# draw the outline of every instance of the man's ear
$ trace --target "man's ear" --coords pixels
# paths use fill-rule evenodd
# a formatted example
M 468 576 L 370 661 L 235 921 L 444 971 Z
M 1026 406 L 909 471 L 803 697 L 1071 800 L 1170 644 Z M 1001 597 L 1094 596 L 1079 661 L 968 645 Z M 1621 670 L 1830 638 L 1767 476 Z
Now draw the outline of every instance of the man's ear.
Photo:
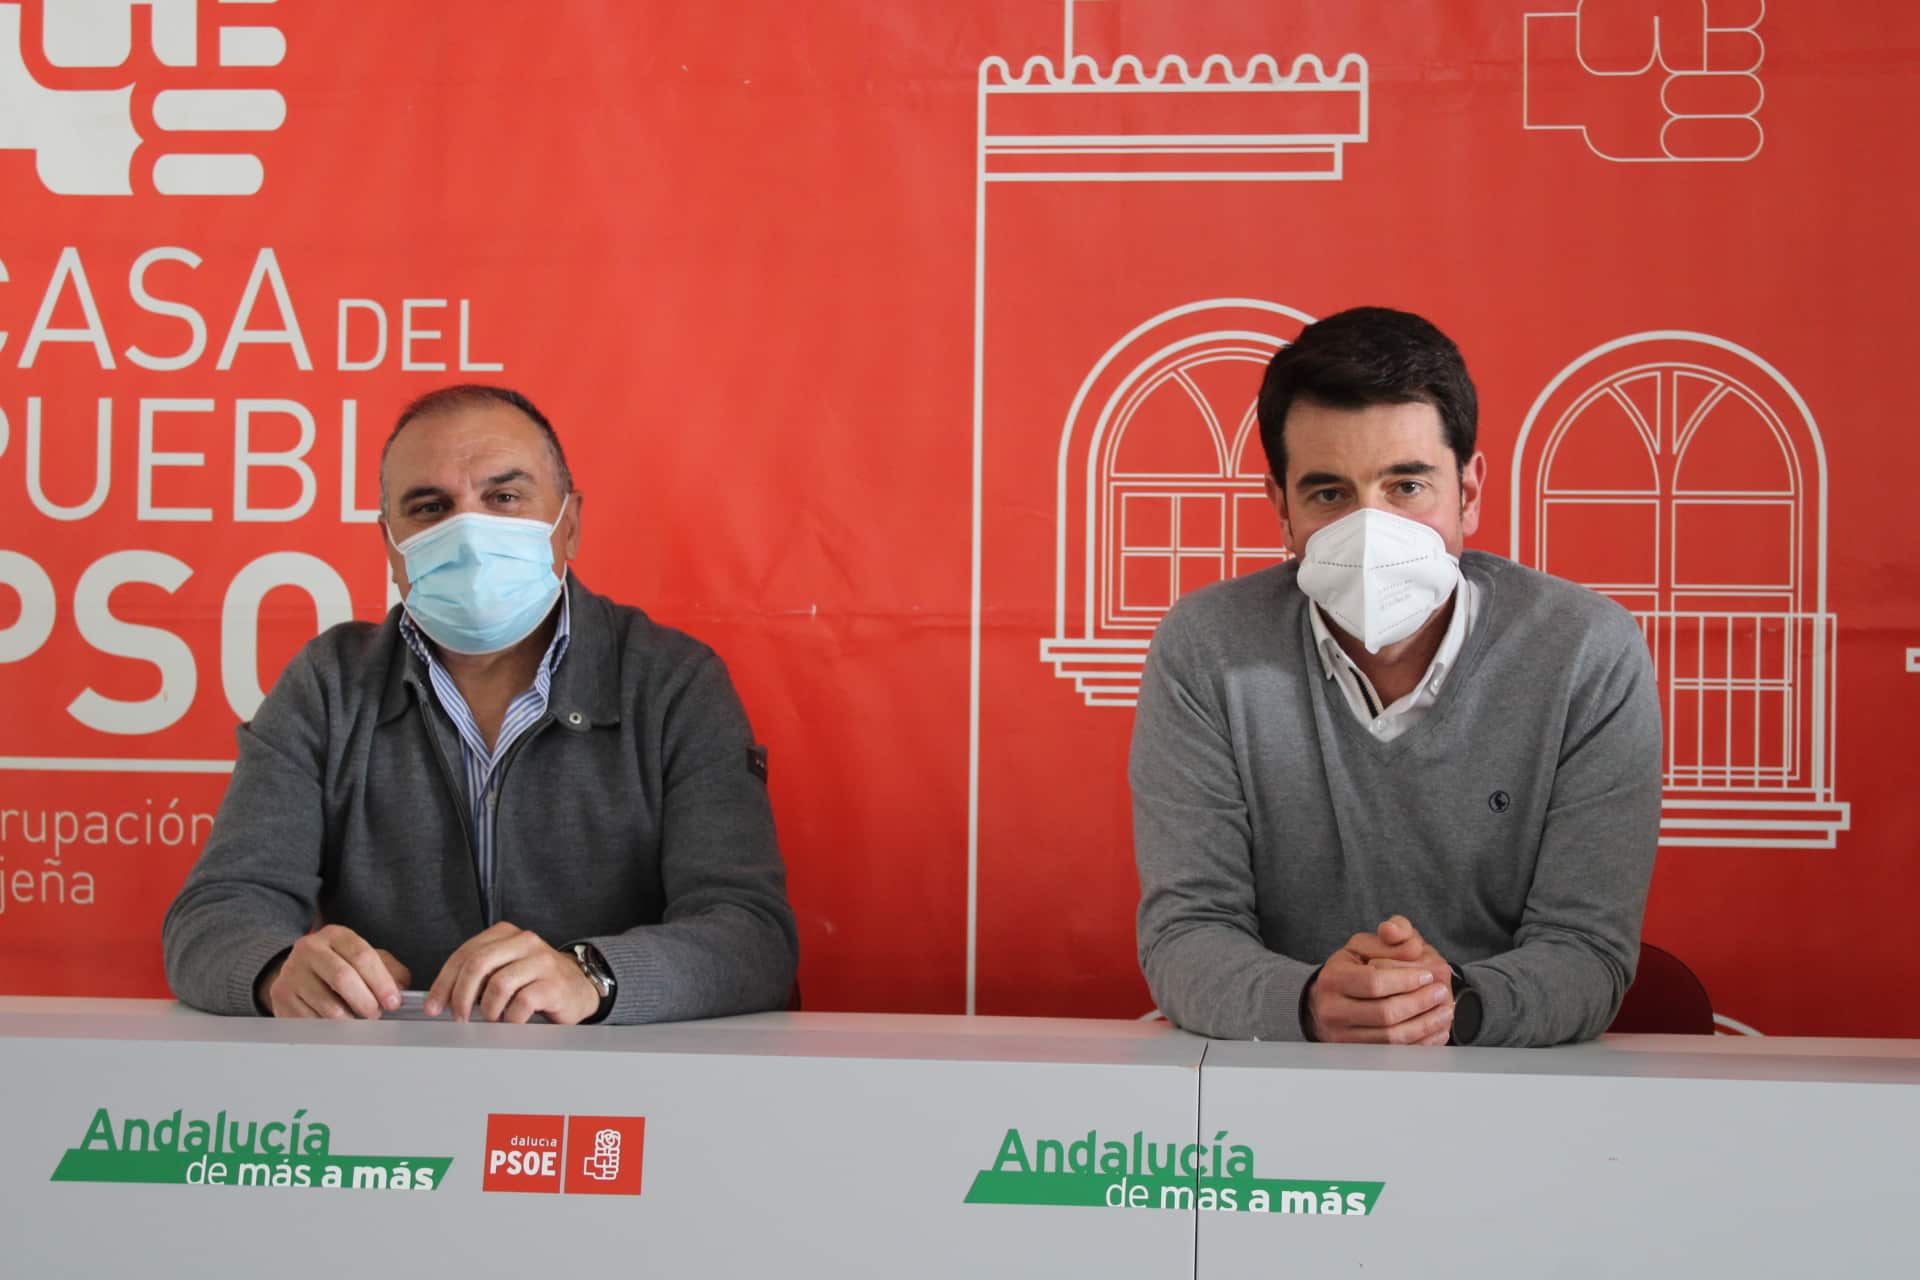
M 1487 467 L 1486 455 L 1482 452 L 1476 452 L 1465 467 L 1461 469 L 1460 478 L 1462 502 L 1461 523 L 1462 539 L 1473 536 L 1478 528 Z
M 576 489 L 570 496 L 566 516 L 562 544 L 563 558 L 569 562 L 577 558 L 581 531 L 581 508 L 584 496 Z
M 389 564 L 390 576 L 398 595 L 404 598 L 409 586 L 405 571 L 405 558 L 398 550 L 383 512 L 378 518 L 377 524 L 381 534 L 383 548 Z

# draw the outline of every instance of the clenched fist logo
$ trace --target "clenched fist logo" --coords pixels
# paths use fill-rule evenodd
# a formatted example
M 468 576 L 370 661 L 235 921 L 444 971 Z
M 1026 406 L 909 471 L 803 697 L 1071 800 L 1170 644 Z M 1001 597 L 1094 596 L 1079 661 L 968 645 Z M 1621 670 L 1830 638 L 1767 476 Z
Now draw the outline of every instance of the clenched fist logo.
M 600 1129 L 594 1136 L 594 1150 L 583 1158 L 582 1169 L 586 1175 L 604 1181 L 612 1181 L 618 1178 L 620 1170 L 621 1145 L 621 1133 L 614 1129 Z
M 54 194 L 80 196 L 133 195 L 137 152 L 145 145 L 143 174 L 161 195 L 248 195 L 264 182 L 263 162 L 247 148 L 248 137 L 278 130 L 287 114 L 282 94 L 260 81 L 262 71 L 279 65 L 287 52 L 283 33 L 270 23 L 275 0 L 28 0 L 0 4 L 0 150 L 31 151 L 39 181 Z
M 1528 13 L 1525 20 L 1524 123 L 1529 130 L 1579 130 L 1595 155 L 1621 162 L 1748 161 L 1760 152 L 1765 136 L 1757 117 L 1765 97 L 1758 74 L 1766 49 L 1757 29 L 1765 13 L 1765 0 L 1580 0 L 1573 12 Z

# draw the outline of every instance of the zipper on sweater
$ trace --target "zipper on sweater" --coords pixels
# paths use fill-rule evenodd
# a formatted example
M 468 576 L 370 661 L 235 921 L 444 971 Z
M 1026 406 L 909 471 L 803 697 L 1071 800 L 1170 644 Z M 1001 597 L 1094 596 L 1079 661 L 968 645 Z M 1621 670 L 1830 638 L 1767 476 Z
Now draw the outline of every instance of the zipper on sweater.
M 493 893 L 488 893 L 488 886 L 482 886 L 485 916 L 489 925 L 499 922 L 497 887 L 501 877 L 504 850 L 501 838 L 500 807 L 509 770 L 526 745 L 550 728 L 555 720 L 550 706 L 547 713 L 517 739 L 491 778 L 489 785 L 489 803 L 494 834 L 493 855 Z
M 458 815 L 467 855 L 467 865 L 473 877 L 480 913 L 484 922 L 492 924 L 488 887 L 482 883 L 477 863 L 477 842 L 471 823 L 470 800 L 463 798 L 465 788 L 453 772 L 431 719 L 431 710 L 416 690 L 416 707 L 422 716 L 424 732 L 428 738 L 450 799 Z

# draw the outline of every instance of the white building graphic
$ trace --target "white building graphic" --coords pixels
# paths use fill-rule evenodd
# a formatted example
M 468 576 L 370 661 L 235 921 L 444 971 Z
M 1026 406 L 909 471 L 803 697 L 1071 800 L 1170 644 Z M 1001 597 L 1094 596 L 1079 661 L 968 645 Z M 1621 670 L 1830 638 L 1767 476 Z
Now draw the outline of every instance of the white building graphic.
M 1072 680 L 1089 706 L 1133 706 L 1152 632 L 1177 597 L 1202 585 L 1264 568 L 1287 558 L 1279 522 L 1264 492 L 1265 460 L 1255 416 L 1255 394 L 1266 365 L 1312 318 L 1288 307 L 1254 300 L 1224 299 L 1191 304 L 1152 318 L 1118 341 L 1089 372 L 1065 419 L 1059 450 L 1055 625 L 1039 652 L 1061 677 Z
M 1264 270 L 1258 253 L 1206 265 L 1209 210 L 1232 204 L 1236 226 L 1262 216 L 1284 224 L 1289 188 L 1343 179 L 1350 151 L 1369 139 L 1369 67 L 1362 56 L 1279 58 L 1254 50 L 1189 58 L 1110 52 L 1104 61 L 1078 51 L 1073 0 L 1063 2 L 1063 45 L 1058 57 L 988 58 L 980 65 L 977 131 L 967 959 L 967 1011 L 975 1010 L 984 843 L 994 938 L 1003 937 L 1020 903 L 1054 891 L 1028 852 L 1037 844 L 1065 851 L 1078 802 L 1112 811 L 1111 773 L 1096 790 L 1080 788 L 1070 759 L 1030 759 L 1031 743 L 1084 732 L 1110 747 L 1125 720 L 1085 709 L 1132 706 L 1152 629 L 1183 592 L 1284 558 L 1279 520 L 1263 495 L 1264 460 L 1252 408 L 1266 362 L 1311 319 L 1278 299 L 1241 296 L 1247 278 Z M 1025 796 L 1046 786 L 1055 800 L 1043 822 Z M 1068 701 L 1035 687 L 1036 677 L 1069 681 Z M 982 737 L 997 744 L 983 768 Z
M 153 190 L 168 196 L 253 195 L 264 183 L 264 166 L 256 154 L 203 145 L 199 134 L 273 133 L 286 121 L 286 100 L 270 86 L 205 88 L 194 70 L 245 71 L 279 66 L 286 54 L 285 34 L 268 22 L 275 0 L 206 0 L 213 47 L 201 49 L 201 0 L 41 0 L 37 4 L 0 3 L 0 150 L 32 150 L 37 177 L 50 193 L 74 196 L 134 195 L 134 153 L 146 142 L 158 153 L 151 166 Z M 139 85 L 117 71 L 133 57 L 136 28 L 148 31 L 151 59 L 166 70 L 162 83 Z M 85 72 L 92 88 L 50 88 L 33 72 L 36 61 L 62 73 Z M 135 124 L 137 91 L 150 97 L 155 137 L 143 139 Z
M 1342 177 L 1346 146 L 1367 140 L 1368 128 L 1367 62 L 1355 53 L 1340 58 L 1331 73 L 1316 55 L 1300 55 L 1286 72 L 1269 54 L 1255 55 L 1239 70 L 1225 55 L 1207 56 L 1197 68 L 1170 54 L 1150 68 L 1138 57 L 1124 54 L 1105 69 L 1074 47 L 1075 0 L 1064 0 L 1064 48 L 1060 63 L 1035 55 L 1015 71 L 1004 58 L 990 57 L 981 64 L 980 171 L 984 182 L 1186 181 L 1205 182 L 1326 180 Z
M 1539 395 L 1523 424 L 1513 467 L 1513 558 L 1614 597 L 1639 619 L 1653 656 L 1666 720 L 1662 845 L 1828 848 L 1849 824 L 1849 807 L 1834 794 L 1836 623 L 1827 609 L 1827 490 L 1824 445 L 1810 408 L 1783 376 L 1757 354 L 1702 332 L 1639 333 L 1602 345 L 1572 363 Z
M 1152 630 L 1179 594 L 1204 584 L 1285 559 L 1278 522 L 1262 494 L 1263 463 L 1252 404 L 1265 363 L 1312 318 L 1278 302 L 1214 298 L 1143 319 L 1093 364 L 1060 422 L 1055 626 L 1039 654 L 1093 706 L 1132 706 Z M 1270 55 L 1255 55 L 1242 70 L 1218 54 L 1193 67 L 1171 55 L 1151 67 L 1129 54 L 1106 68 L 1074 50 L 1074 0 L 1065 0 L 1063 57 L 1030 57 L 1017 72 L 1001 57 L 981 65 L 976 318 L 985 325 L 987 187 L 1000 183 L 1204 183 L 1326 181 L 1342 177 L 1346 148 L 1368 137 L 1369 83 L 1365 59 L 1348 53 L 1330 71 L 1317 56 L 1300 55 L 1285 72 Z M 986 423 L 983 362 L 976 362 L 976 461 Z M 980 609 L 976 536 L 975 648 Z

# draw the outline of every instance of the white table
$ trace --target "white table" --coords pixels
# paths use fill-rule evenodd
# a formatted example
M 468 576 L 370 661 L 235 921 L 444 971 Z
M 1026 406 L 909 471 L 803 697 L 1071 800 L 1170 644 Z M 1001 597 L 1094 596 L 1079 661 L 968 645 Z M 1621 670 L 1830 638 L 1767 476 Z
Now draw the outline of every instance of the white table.
M 1904 1229 L 1920 1196 L 1920 1042 L 1638 1037 L 1551 1050 L 1408 1050 L 1208 1042 L 1154 1023 L 799 1013 L 650 1028 L 506 1027 L 436 1023 L 292 1023 L 207 1017 L 166 1002 L 0 998 L 0 1273 L 10 1275 L 464 1275 L 921 1276 L 1165 1277 L 1283 1275 L 1820 1275 L 1911 1270 Z M 185 1150 L 221 1121 L 222 1150 Z

